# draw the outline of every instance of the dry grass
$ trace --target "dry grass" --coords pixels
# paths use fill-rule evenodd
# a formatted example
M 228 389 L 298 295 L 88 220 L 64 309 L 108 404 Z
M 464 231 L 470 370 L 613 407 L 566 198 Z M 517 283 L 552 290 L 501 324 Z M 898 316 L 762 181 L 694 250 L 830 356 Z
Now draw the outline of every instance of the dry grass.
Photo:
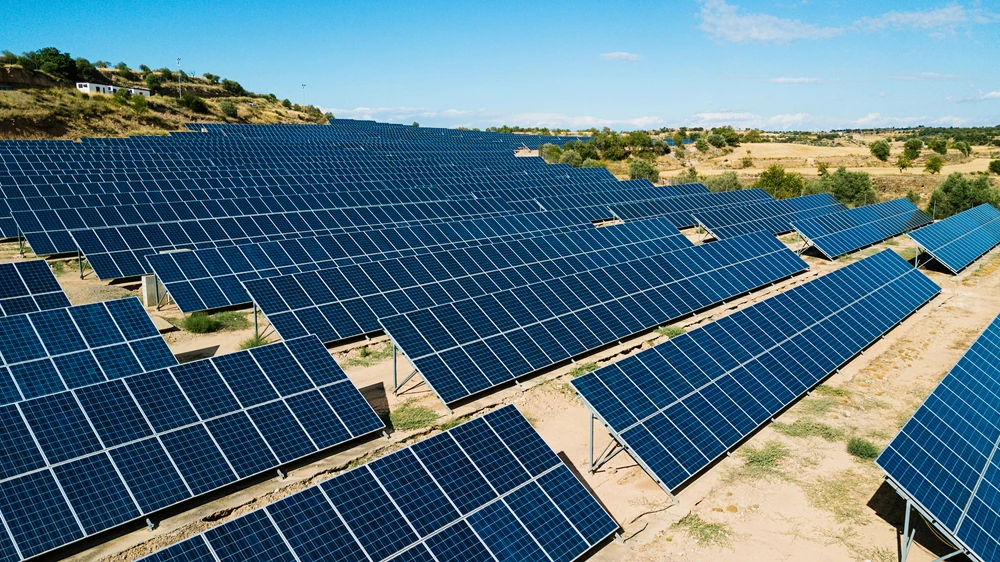
M 737 455 L 743 462 L 742 467 L 738 468 L 730 468 L 722 479 L 728 483 L 742 481 L 771 480 L 787 479 L 787 475 L 781 470 L 784 463 L 791 455 L 791 450 L 779 441 L 771 440 L 758 447 L 748 444 L 740 448 Z
M 867 523 L 865 516 L 865 500 L 870 497 L 871 479 L 853 470 L 846 470 L 830 476 L 819 477 L 816 483 L 804 486 L 807 499 L 813 507 L 830 512 L 839 523 L 863 524 Z
M 415 400 L 410 399 L 399 406 L 390 413 L 390 418 L 392 425 L 395 429 L 405 431 L 421 429 L 431 427 L 439 417 L 437 413 L 425 406 L 418 405 Z
M 721 523 L 713 523 L 703 520 L 699 515 L 692 512 L 686 515 L 671 527 L 682 530 L 701 546 L 713 546 L 730 547 L 733 536 L 733 533 L 727 524 Z

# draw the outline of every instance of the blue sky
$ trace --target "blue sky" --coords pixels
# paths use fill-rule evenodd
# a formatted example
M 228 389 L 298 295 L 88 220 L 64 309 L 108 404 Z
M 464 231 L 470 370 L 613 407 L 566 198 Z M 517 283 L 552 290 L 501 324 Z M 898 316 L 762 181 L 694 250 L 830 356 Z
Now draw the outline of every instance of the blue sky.
M 188 73 L 211 72 L 240 81 L 246 88 L 320 106 L 338 116 L 440 126 L 520 125 L 579 128 L 608 126 L 617 129 L 723 125 L 812 130 L 866 126 L 1000 125 L 1000 4 L 983 2 L 912 1 L 898 7 L 882 2 L 707 0 L 612 2 L 376 2 L 309 1 L 272 3 L 222 0 L 194 2 L 22 1 L 0 0 L 0 48 L 19 52 L 51 45 L 92 60 L 174 67 L 177 56 Z

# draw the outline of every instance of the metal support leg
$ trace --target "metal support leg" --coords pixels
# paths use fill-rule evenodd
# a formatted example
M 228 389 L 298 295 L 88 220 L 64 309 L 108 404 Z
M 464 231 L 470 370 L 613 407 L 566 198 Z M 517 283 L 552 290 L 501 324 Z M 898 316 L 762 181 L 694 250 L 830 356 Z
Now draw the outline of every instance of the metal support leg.
M 411 379 L 419 372 L 415 368 L 410 374 L 403 379 L 398 385 L 394 383 L 394 394 L 398 395 L 398 391 Z
M 397 377 L 398 372 L 397 369 L 397 349 L 393 341 L 392 348 L 393 374 L 393 378 L 394 388 L 398 388 Z
M 596 460 L 594 457 L 594 425 L 595 417 L 592 413 L 590 416 L 590 455 L 589 472 L 593 473 L 604 464 L 611 460 L 624 449 L 616 440 L 612 439 L 603 450 Z
M 160 307 L 160 303 L 159 286 L 158 279 L 154 274 L 153 279 L 154 290 L 155 302 L 155 311 L 159 311 Z
M 24 256 L 24 238 L 20 229 L 18 229 L 18 236 L 19 254 L 22 259 Z
M 253 304 L 254 328 L 254 333 L 256 338 L 260 337 L 259 333 L 258 314 L 258 309 L 256 303 Z
M 82 255 L 81 251 L 78 250 L 78 260 L 79 266 L 80 280 L 84 279 L 84 271 L 82 261 Z

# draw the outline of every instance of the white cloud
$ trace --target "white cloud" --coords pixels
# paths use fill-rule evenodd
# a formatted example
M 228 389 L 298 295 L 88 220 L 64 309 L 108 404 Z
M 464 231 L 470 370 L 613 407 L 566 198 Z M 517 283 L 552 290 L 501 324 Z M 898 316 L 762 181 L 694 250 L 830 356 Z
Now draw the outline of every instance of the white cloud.
M 768 117 L 748 112 L 704 112 L 695 114 L 686 120 L 685 124 L 690 126 L 713 127 L 727 125 L 742 129 L 757 128 L 769 130 L 817 129 L 821 127 L 820 120 L 807 113 L 781 114 Z
M 582 115 L 570 115 L 558 113 L 521 113 L 511 114 L 484 109 L 472 110 L 454 109 L 438 110 L 422 107 L 405 107 L 358 107 L 353 109 L 335 108 L 320 108 L 325 112 L 331 112 L 338 118 L 355 119 L 408 124 L 414 121 L 430 126 L 453 127 L 486 127 L 506 124 L 518 126 L 580 129 L 594 127 L 608 127 L 618 129 L 639 129 L 656 128 L 664 125 L 666 121 L 656 116 L 644 116 L 627 118 L 611 118 Z
M 952 27 L 958 24 L 965 23 L 969 18 L 968 14 L 962 6 L 952 5 L 944 8 L 921 11 L 891 11 L 876 17 L 865 17 L 855 21 L 855 27 L 875 31 L 880 31 L 891 28 L 896 29 L 910 29 L 927 30 Z
M 865 116 L 854 121 L 852 126 L 863 128 L 908 127 L 921 125 L 936 126 L 964 126 L 972 123 L 971 119 L 955 116 L 946 116 L 933 118 L 925 116 L 914 116 L 900 117 L 884 116 L 879 113 L 870 113 Z
M 620 51 L 612 52 L 600 54 L 599 57 L 605 60 L 628 62 L 633 63 L 639 61 L 641 57 L 639 55 L 632 53 Z
M 832 38 L 843 34 L 843 28 L 822 27 L 791 19 L 781 18 L 767 14 L 742 13 L 738 6 L 728 4 L 723 0 L 701 0 L 701 9 L 699 13 L 701 24 L 697 27 L 710 36 L 719 40 L 737 43 L 746 43 L 751 42 L 783 44 L 798 40 L 814 40 Z
M 991 91 L 993 92 L 989 92 L 982 95 L 982 99 L 986 100 L 987 99 L 1000 99 L 1000 91 Z
M 816 84 L 820 82 L 819 78 L 796 77 L 779 77 L 770 79 L 769 82 L 777 84 Z
M 508 123 L 532 127 L 567 127 L 573 129 L 583 129 L 593 127 L 627 128 L 634 129 L 649 129 L 665 125 L 664 119 L 657 116 L 648 116 L 614 119 L 589 116 L 575 116 L 556 113 L 521 113 L 506 117 Z

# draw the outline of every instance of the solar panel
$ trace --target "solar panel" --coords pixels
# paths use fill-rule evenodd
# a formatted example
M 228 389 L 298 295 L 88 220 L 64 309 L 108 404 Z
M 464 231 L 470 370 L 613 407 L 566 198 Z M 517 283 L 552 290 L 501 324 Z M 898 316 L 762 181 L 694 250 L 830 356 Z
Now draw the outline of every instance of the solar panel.
M 830 259 L 865 247 L 931 223 L 932 219 L 906 199 L 896 199 L 817 217 L 803 219 L 794 221 L 793 225 L 804 239 Z
M 571 384 L 613 437 L 668 493 L 673 492 L 838 368 L 940 292 L 940 288 L 889 249 L 885 250 L 716 321 L 573 380 Z
M 717 193 L 703 193 L 686 196 L 664 198 L 660 200 L 609 204 L 613 216 L 622 220 L 634 220 L 651 216 L 664 216 L 678 229 L 696 226 L 697 222 L 694 217 L 695 212 L 734 207 L 754 201 L 773 200 L 766 192 L 760 189 L 748 189 L 736 191 Z
M 44 396 L 0 408 L 0 512 L 18 552 L 2 558 L 12 560 L 28 558 L 149 514 L 178 502 L 272 469 L 312 453 L 382 429 L 382 422 L 318 340 L 309 336 Z
M 428 254 L 420 256 L 374 262 L 245 282 L 245 288 L 278 333 L 284 338 L 314 333 L 327 343 L 382 330 L 379 317 L 403 313 L 573 274 L 579 274 L 627 261 L 643 258 L 651 259 L 692 244 L 664 219 L 653 219 L 614 226 Z
M 176 360 L 137 298 L 128 298 L 0 318 L 0 404 L 8 404 L 126 376 L 176 365 Z
M 505 562 L 575 560 L 615 533 L 618 525 L 512 405 L 490 413 L 244 515 L 142 559 L 147 562 L 233 562 L 246 560 L 291 561 L 443 561 L 496 560 Z
M 807 265 L 784 245 L 766 233 L 756 233 L 717 242 L 678 250 L 654 260 L 640 259 L 581 274 L 563 277 L 462 301 L 380 319 L 387 335 L 401 349 L 428 385 L 445 404 L 451 403 L 680 317 L 807 269 Z
M 934 528 L 973 560 L 986 562 L 1000 558 L 1000 502 L 1000 458 L 996 454 L 1000 441 L 1000 397 L 996 388 L 1000 376 L 1000 316 L 993 321 L 940 383 L 875 461 L 887 474 L 888 481 L 907 501 L 907 509 L 914 507 Z M 910 540 L 908 528 L 903 541 Z
M 845 210 L 848 209 L 827 192 L 782 200 L 766 200 L 754 201 L 741 205 L 715 210 L 701 210 L 694 213 L 696 221 L 716 239 L 721 239 L 757 231 L 765 231 L 777 235 L 792 231 L 792 222 L 798 220 Z
M 0 264 L 0 316 L 10 316 L 32 312 L 70 307 L 70 303 L 54 276 L 48 264 L 42 260 L 29 261 Z
M 1000 243 L 1000 212 L 990 204 L 986 203 L 911 232 L 908 235 L 917 242 L 919 246 L 940 263 L 956 274 Z

